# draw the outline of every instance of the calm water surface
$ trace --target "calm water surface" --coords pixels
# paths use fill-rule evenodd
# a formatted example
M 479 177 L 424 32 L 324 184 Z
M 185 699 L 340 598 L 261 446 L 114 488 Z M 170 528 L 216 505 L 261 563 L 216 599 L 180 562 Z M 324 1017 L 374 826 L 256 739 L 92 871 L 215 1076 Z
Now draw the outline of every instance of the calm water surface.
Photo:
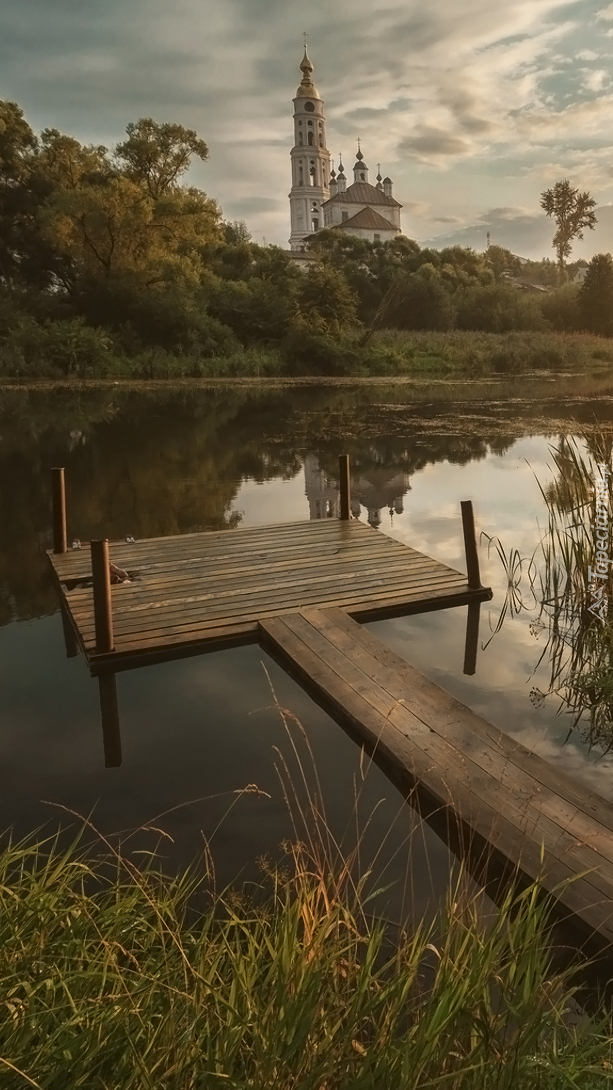
M 210 837 L 219 883 L 258 878 L 257 856 L 278 857 L 281 839 L 294 835 L 280 777 L 286 761 L 299 798 L 305 799 L 301 770 L 275 700 L 302 723 L 312 749 L 330 827 L 348 850 L 355 839 L 354 795 L 360 787 L 360 828 L 378 803 L 365 840 L 365 861 L 386 841 L 380 859 L 387 881 L 396 881 L 388 911 L 422 913 L 442 896 L 453 860 L 444 843 L 417 819 L 375 765 L 362 781 L 359 749 L 329 717 L 257 647 L 238 648 L 118 674 L 122 754 L 121 767 L 105 768 L 97 682 L 90 678 L 82 656 L 66 659 L 57 602 L 46 570 L 43 550 L 50 547 L 49 467 L 66 466 L 69 537 L 142 537 L 303 519 L 335 516 L 338 499 L 335 474 L 339 452 L 352 455 L 354 512 L 389 535 L 464 571 L 459 500 L 473 498 L 479 528 L 530 556 L 546 519 L 539 486 L 553 479 L 549 449 L 558 437 L 613 418 L 613 386 L 603 379 L 583 390 L 580 380 L 539 375 L 518 388 L 518 379 L 486 384 L 407 386 L 194 387 L 0 390 L 0 831 L 13 827 L 16 836 L 77 821 L 60 806 L 89 816 L 103 833 L 129 831 L 151 822 L 170 834 L 159 847 L 170 868 L 191 861 Z M 504 599 L 505 577 L 499 560 L 481 547 L 482 580 L 494 588 L 494 600 L 482 606 L 481 643 L 475 676 L 463 675 L 465 607 L 368 625 L 382 640 L 466 704 L 608 798 L 613 798 L 613 756 L 589 748 L 580 729 L 568 736 L 569 720 L 549 701 L 535 709 L 528 694 L 536 686 L 547 689 L 547 662 L 534 671 L 542 649 L 529 626 L 537 610 L 509 619 L 489 643 Z M 290 720 L 291 732 L 309 784 L 314 782 L 310 759 L 299 728 Z M 154 848 L 158 834 L 142 833 L 131 841 L 135 848 Z M 256 784 L 261 793 L 240 794 L 240 789 Z

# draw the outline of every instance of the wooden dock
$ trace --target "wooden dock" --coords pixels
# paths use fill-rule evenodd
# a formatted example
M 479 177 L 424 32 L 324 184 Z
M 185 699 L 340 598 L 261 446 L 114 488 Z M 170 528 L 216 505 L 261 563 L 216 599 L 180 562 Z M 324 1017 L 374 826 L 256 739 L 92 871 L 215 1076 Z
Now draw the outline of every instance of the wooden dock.
M 560 907 L 582 924 L 586 937 L 598 938 L 596 946 L 608 948 L 613 942 L 613 805 L 564 774 L 489 723 L 425 677 L 338 608 L 304 610 L 259 621 L 262 643 L 377 761 L 391 779 L 457 850 L 465 854 L 468 847 L 490 866 L 493 858 L 530 879 L 541 878 L 545 889 L 554 893 Z M 555 887 L 573 878 L 566 888 Z
M 259 620 L 308 607 L 340 606 L 352 616 L 363 619 L 443 608 L 491 598 L 490 589 L 470 586 L 466 576 L 354 519 L 330 519 L 151 539 L 133 543 L 113 542 L 109 545 L 110 560 L 129 574 L 132 582 L 110 587 L 109 609 L 112 627 L 112 648 L 101 643 L 96 633 L 92 561 L 89 548 L 48 554 L 65 609 L 92 670 L 129 668 L 165 657 L 257 641 Z
M 473 673 L 477 649 L 479 603 L 493 596 L 481 583 L 471 502 L 461 504 L 467 576 L 350 517 L 348 457 L 340 458 L 341 518 L 123 542 L 91 541 L 89 549 L 68 550 L 63 469 L 53 470 L 54 551 L 47 553 L 60 595 L 67 654 L 83 649 L 92 673 L 98 674 L 106 766 L 121 765 L 121 740 L 115 676 L 116 671 L 239 643 L 259 641 L 348 730 L 451 847 L 470 861 L 478 857 L 478 874 L 484 878 L 495 864 L 499 874 L 537 878 L 598 948 L 613 949 L 613 805 L 567 777 L 450 696 L 363 629 L 359 621 L 468 604 L 465 673 Z M 111 586 L 108 559 L 127 572 L 131 581 Z

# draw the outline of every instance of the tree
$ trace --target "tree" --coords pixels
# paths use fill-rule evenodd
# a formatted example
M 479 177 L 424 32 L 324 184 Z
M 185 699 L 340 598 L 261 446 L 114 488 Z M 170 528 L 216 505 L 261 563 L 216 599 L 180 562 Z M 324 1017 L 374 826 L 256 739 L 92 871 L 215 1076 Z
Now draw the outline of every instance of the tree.
M 591 332 L 607 336 L 613 336 L 613 259 L 611 254 L 596 254 L 589 263 L 585 278 L 579 291 L 577 303 L 580 320 L 584 328 Z
M 583 232 L 586 227 L 593 230 L 597 221 L 594 209 L 596 202 L 587 191 L 581 192 L 577 189 L 572 188 L 568 180 L 563 180 L 556 183 L 554 187 L 542 193 L 540 204 L 546 214 L 555 220 L 557 228 L 553 238 L 552 245 L 557 254 L 560 276 L 564 274 L 565 260 L 570 256 L 573 240 L 583 238 Z
M 115 147 L 115 157 L 123 174 L 132 181 L 146 187 L 151 197 L 157 199 L 177 184 L 178 180 L 190 167 L 192 158 L 196 156 L 203 161 L 208 158 L 208 148 L 205 142 L 199 138 L 195 131 L 178 124 L 157 123 L 150 118 L 143 118 L 125 127 L 129 139 Z

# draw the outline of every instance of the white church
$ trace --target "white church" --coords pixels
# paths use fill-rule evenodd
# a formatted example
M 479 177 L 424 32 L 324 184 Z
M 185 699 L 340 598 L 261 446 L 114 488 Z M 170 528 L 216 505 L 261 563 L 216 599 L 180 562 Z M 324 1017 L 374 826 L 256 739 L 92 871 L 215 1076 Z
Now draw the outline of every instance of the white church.
M 294 145 L 291 152 L 292 186 L 289 194 L 291 223 L 290 252 L 296 262 L 307 259 L 308 243 L 319 230 L 333 228 L 370 241 L 386 241 L 401 233 L 400 216 L 401 204 L 392 196 L 392 180 L 388 177 L 382 179 L 379 168 L 375 187 L 368 182 L 368 169 L 358 142 L 356 162 L 353 168 L 354 182 L 348 186 L 341 158 L 338 173 L 330 167 L 330 154 L 326 146 L 324 104 L 312 80 L 313 67 L 306 46 L 300 66 L 302 78 L 294 100 Z

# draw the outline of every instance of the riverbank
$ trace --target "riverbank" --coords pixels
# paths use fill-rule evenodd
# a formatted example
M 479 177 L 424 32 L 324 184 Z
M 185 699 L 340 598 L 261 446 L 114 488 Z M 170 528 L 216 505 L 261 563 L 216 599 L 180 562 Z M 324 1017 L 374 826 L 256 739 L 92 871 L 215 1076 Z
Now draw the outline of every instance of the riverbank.
M 68 848 L 59 849 L 57 841 L 9 843 L 0 854 L 0 976 L 5 1012 L 0 1024 L 1 1083 L 8 1090 L 64 1090 L 67 1066 L 73 1088 L 205 1087 L 312 1088 L 396 1087 L 424 1090 L 447 1085 L 457 1090 L 550 1090 L 566 1084 L 594 1090 L 609 1086 L 613 1062 L 613 1025 L 604 1010 L 589 1018 L 576 1006 L 573 972 L 553 969 L 548 946 L 548 919 L 536 887 L 506 895 L 494 920 L 483 915 L 483 896 L 469 892 L 466 876 L 459 877 L 435 921 L 398 932 L 386 921 L 367 915 L 363 878 L 353 887 L 350 861 L 332 860 L 323 842 L 284 843 L 285 866 L 260 861 L 264 879 L 258 891 L 215 890 L 213 861 L 206 850 L 200 863 L 171 879 L 156 869 L 154 852 L 143 868 L 126 852 L 111 850 L 94 861 L 79 844 L 86 825 Z
M 57 344 L 51 357 L 39 348 L 30 355 L 6 342 L 0 348 L 0 381 L 47 379 L 167 380 L 200 379 L 280 379 L 296 381 L 349 378 L 353 379 L 460 380 L 551 372 L 576 372 L 587 375 L 609 372 L 613 361 L 613 343 L 608 339 L 588 334 L 543 333 L 530 331 L 501 334 L 477 332 L 403 332 L 388 330 L 377 332 L 365 346 L 353 335 L 312 337 L 310 350 L 297 358 L 280 347 L 250 347 L 239 352 L 207 358 L 188 354 L 176 355 L 157 347 L 130 357 L 119 354 L 112 345 L 90 357 L 86 345 L 73 350 Z

